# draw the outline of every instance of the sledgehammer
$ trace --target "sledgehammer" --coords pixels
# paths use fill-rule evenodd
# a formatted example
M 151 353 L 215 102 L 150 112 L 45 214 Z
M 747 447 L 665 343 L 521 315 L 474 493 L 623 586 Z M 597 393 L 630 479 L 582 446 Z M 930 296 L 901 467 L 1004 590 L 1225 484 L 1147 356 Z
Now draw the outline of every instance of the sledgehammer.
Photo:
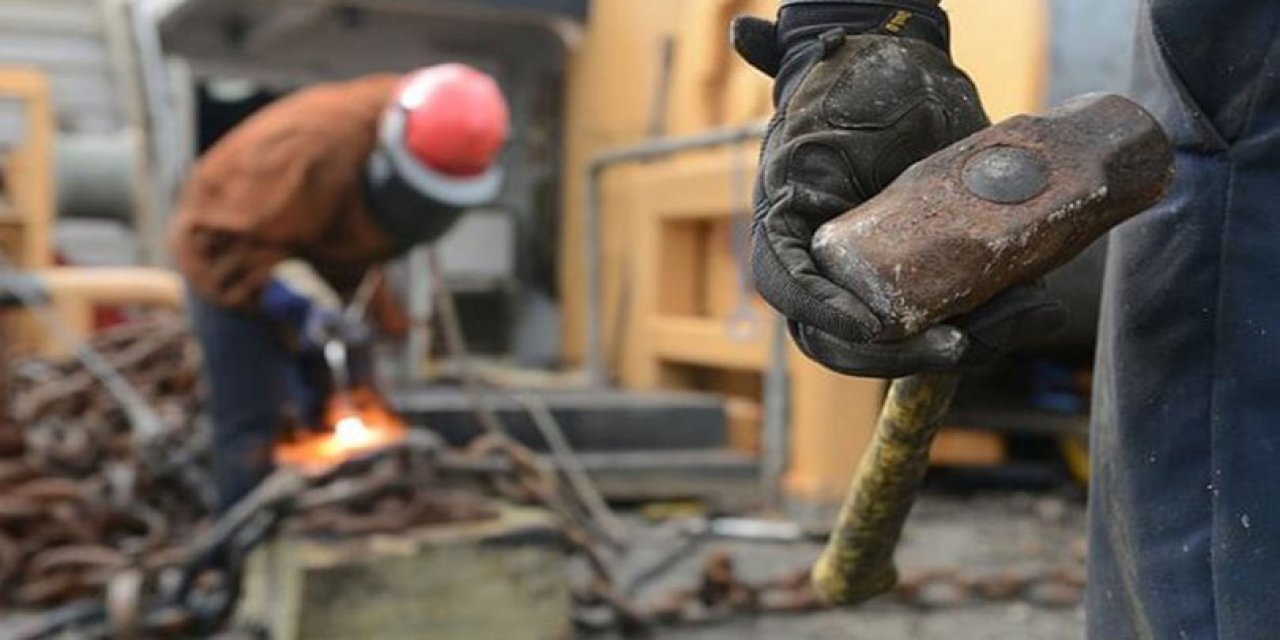
M 829 279 L 857 295 L 883 323 L 888 341 L 910 336 L 947 319 L 968 313 L 1009 287 L 1030 283 L 1074 257 L 1107 231 L 1159 201 L 1173 176 L 1173 151 L 1158 123 L 1137 104 L 1116 95 L 1092 94 L 1073 99 L 1040 116 L 1018 116 L 973 135 L 913 165 L 879 195 L 819 228 L 812 245 L 813 258 Z M 930 447 L 959 382 L 954 374 L 921 374 L 893 382 L 871 442 L 862 459 L 825 550 L 813 569 L 813 582 L 819 594 L 831 604 L 852 605 L 891 590 L 898 579 L 892 555 L 928 464 Z

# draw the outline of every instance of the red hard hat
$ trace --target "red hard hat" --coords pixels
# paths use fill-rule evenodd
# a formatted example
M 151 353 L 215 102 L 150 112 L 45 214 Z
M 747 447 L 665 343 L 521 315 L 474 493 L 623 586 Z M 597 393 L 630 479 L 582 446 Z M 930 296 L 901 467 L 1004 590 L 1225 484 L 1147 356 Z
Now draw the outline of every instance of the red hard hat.
M 397 105 L 404 113 L 403 143 L 408 154 L 432 170 L 449 177 L 468 178 L 482 175 L 493 166 L 507 139 L 509 131 L 509 110 L 505 99 L 496 82 L 488 75 L 464 64 L 451 63 L 424 68 L 407 75 L 398 88 L 395 98 Z

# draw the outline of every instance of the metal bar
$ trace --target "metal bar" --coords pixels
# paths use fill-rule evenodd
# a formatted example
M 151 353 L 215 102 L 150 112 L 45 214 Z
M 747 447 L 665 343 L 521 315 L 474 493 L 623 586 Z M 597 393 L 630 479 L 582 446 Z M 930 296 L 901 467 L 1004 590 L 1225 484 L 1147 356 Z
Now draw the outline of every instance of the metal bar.
M 790 377 L 787 365 L 787 333 L 785 320 L 780 316 L 775 316 L 771 324 L 769 361 L 764 377 L 761 466 L 761 479 L 766 509 L 777 510 L 783 506 L 782 480 L 787 468 L 789 452 L 789 403 Z
M 449 355 L 455 361 L 469 403 L 481 427 L 490 435 L 506 440 L 510 439 L 508 432 L 491 405 L 475 372 L 474 365 L 457 312 L 452 293 L 447 287 L 443 267 L 436 248 L 432 247 L 425 253 L 432 292 L 436 297 L 435 303 L 439 314 L 440 326 Z
M 377 288 L 381 285 L 383 271 L 379 268 L 372 268 L 366 271 L 349 303 L 342 313 L 344 320 L 353 324 L 365 322 L 369 305 Z
M 605 501 L 599 489 L 565 436 L 561 425 L 541 398 L 531 394 L 515 394 L 514 399 L 525 407 L 533 422 L 547 444 L 553 459 L 567 481 L 568 487 L 576 496 L 590 517 L 615 548 L 625 549 L 627 536 L 625 526 Z
M 429 355 L 431 338 L 431 320 L 434 310 L 432 282 L 429 274 L 430 268 L 429 248 L 420 246 L 410 251 L 406 261 L 405 274 L 407 306 L 410 319 L 410 329 L 404 346 L 404 377 L 408 380 L 417 380 L 422 378 L 424 365 Z
M 714 130 L 693 136 L 659 139 L 633 146 L 606 151 L 594 157 L 588 165 L 586 187 L 586 202 L 582 240 L 585 259 L 585 283 L 587 291 L 587 302 L 585 311 L 586 349 L 585 367 L 589 385 L 603 388 L 609 382 L 604 352 L 602 321 L 603 284 L 600 270 L 603 262 L 600 233 L 601 200 L 600 195 L 600 182 L 606 170 L 621 164 L 654 160 L 680 152 L 742 143 L 763 137 L 767 129 L 767 123 L 755 123 L 750 125 Z
M 659 54 L 659 67 L 649 111 L 648 135 L 652 140 L 665 136 L 667 132 L 667 112 L 673 77 L 675 44 L 673 36 L 669 35 L 663 38 Z
M 176 86 L 167 66 L 157 27 L 150 13 L 139 6 L 127 3 L 122 6 L 131 24 L 136 62 L 140 70 L 139 83 L 143 105 L 147 138 L 151 142 L 147 147 L 147 163 L 151 172 L 146 204 L 139 213 L 143 218 L 144 245 L 147 249 L 147 259 L 150 264 L 165 264 L 164 231 L 185 174 L 192 159 L 183 155 L 186 146 L 181 141 L 185 133 L 180 127 L 174 98 L 184 87 Z

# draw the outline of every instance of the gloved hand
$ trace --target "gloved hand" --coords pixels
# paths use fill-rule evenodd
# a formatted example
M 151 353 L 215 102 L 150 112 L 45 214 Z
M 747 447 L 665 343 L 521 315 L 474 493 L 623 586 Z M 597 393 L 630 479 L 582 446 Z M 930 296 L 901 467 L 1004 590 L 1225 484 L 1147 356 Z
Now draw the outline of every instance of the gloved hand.
M 340 311 L 318 306 L 314 306 L 308 315 L 302 329 L 301 336 L 307 348 L 323 349 L 324 344 L 332 340 L 338 340 L 351 347 L 363 344 L 370 338 L 370 332 L 365 324 L 348 320 Z
M 325 307 L 296 292 L 281 281 L 273 279 L 263 289 L 259 307 L 262 312 L 288 329 L 297 337 L 300 352 L 315 352 L 323 349 L 325 343 L 334 339 L 339 339 L 350 345 L 362 344 L 370 338 L 370 333 L 365 324 L 347 321 L 339 311 Z
M 789 329 L 799 348 L 814 360 L 840 373 L 874 377 L 896 377 L 926 371 L 943 371 L 986 362 L 1017 342 L 1019 336 L 1045 333 L 1063 322 L 1063 309 L 1037 285 L 1008 291 L 972 314 L 900 342 L 879 342 L 880 322 L 857 297 L 825 278 L 808 254 L 813 234 L 822 224 L 874 196 L 911 164 L 989 125 L 972 81 L 949 60 L 947 18 L 933 0 L 790 0 L 783 3 L 777 24 L 756 18 L 739 17 L 732 26 L 733 46 L 746 61 L 775 79 L 775 114 L 765 141 L 755 197 L 752 272 L 761 296 L 788 318 Z

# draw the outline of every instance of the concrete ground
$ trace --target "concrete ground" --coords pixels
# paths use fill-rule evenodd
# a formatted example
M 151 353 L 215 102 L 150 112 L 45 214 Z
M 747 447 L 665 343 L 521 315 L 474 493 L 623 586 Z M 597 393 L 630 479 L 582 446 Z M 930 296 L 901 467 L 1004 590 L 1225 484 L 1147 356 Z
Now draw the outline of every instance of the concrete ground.
M 1041 612 L 1014 605 L 1005 607 L 984 607 L 941 613 L 909 613 L 902 611 L 868 611 L 864 613 L 829 613 L 793 618 L 767 618 L 737 622 L 700 630 L 674 630 L 661 633 L 655 637 L 668 640 L 1078 640 L 1083 637 L 1083 617 L 1076 612 Z
M 997 494 L 978 497 L 925 496 L 910 519 L 898 556 L 900 566 L 908 572 L 913 568 L 965 568 L 979 570 L 1071 564 L 1083 558 L 1084 507 L 1080 500 L 1024 495 Z M 1050 609 L 1019 602 L 968 606 L 927 612 L 893 602 L 874 602 L 858 610 L 794 616 L 761 616 L 703 628 L 667 629 L 656 636 L 665 640 L 1017 640 L 1076 640 L 1083 637 L 1084 617 L 1081 607 Z M 739 571 L 748 580 L 768 579 L 809 563 L 818 553 L 816 544 L 784 545 L 734 544 L 713 545 L 733 553 Z M 673 542 L 648 528 L 637 536 L 639 547 L 629 562 L 634 566 L 649 563 Z M 701 566 L 700 558 L 693 558 L 646 592 L 650 599 L 676 586 L 694 584 Z

